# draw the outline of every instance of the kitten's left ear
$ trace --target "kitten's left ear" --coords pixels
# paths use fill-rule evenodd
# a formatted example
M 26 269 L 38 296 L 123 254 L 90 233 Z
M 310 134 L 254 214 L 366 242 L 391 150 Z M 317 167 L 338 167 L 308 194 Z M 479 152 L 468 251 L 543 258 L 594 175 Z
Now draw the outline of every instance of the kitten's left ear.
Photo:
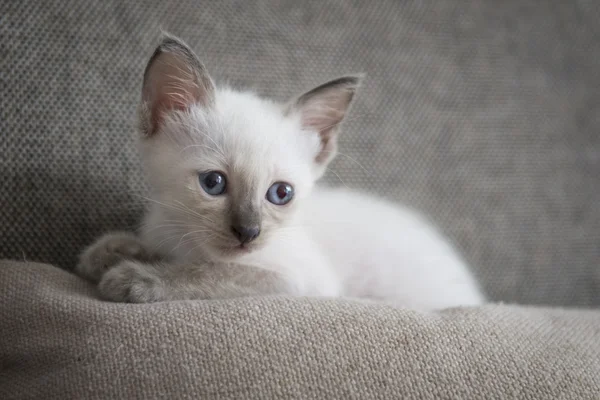
M 186 110 L 192 105 L 196 104 L 203 107 L 210 107 L 214 101 L 214 85 L 204 66 L 192 50 L 181 40 L 165 33 L 162 41 L 150 59 L 145 69 L 142 90 L 142 102 L 140 111 L 141 129 L 145 135 L 150 136 L 157 133 L 164 120 L 165 115 L 174 110 Z
M 317 132 L 321 140 L 321 149 L 315 157 L 315 163 L 321 167 L 325 166 L 334 158 L 337 148 L 337 137 L 340 130 L 340 125 L 349 109 L 355 94 L 363 78 L 362 74 L 338 78 L 321 85 L 305 93 L 289 104 L 287 109 L 289 113 L 296 112 L 300 114 L 300 119 L 303 129 Z

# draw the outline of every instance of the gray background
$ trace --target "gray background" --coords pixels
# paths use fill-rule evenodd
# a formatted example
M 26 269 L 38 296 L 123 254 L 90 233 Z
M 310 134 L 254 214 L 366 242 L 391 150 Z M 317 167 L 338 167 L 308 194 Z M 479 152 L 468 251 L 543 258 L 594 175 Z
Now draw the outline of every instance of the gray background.
M 366 72 L 368 77 L 341 139 L 341 153 L 327 179 L 364 189 L 405 202 L 429 214 L 463 252 L 492 298 L 511 302 L 600 306 L 600 19 L 600 6 L 597 1 L 498 1 L 490 0 L 402 1 L 141 1 L 2 1 L 0 5 L 0 257 L 46 261 L 67 268 L 73 265 L 78 251 L 100 233 L 113 228 L 134 228 L 139 216 L 144 185 L 137 164 L 133 135 L 143 69 L 158 40 L 159 27 L 180 36 L 193 46 L 215 77 L 282 99 L 347 72 Z

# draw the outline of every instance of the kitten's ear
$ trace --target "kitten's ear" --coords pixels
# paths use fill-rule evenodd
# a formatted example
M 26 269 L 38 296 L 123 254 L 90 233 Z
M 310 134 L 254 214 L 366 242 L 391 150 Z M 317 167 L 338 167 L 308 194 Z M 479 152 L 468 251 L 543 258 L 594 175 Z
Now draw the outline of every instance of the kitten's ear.
M 195 103 L 209 108 L 214 102 L 214 85 L 205 68 L 191 49 L 182 41 L 172 36 L 165 35 L 161 43 L 157 48 L 146 66 L 142 90 L 141 121 L 141 128 L 144 134 L 149 135 L 155 134 L 168 111 L 187 109 Z
M 305 93 L 288 105 L 288 112 L 299 112 L 302 127 L 306 130 L 315 131 L 319 134 L 321 141 L 321 149 L 315 158 L 315 162 L 321 166 L 327 165 L 335 155 L 337 148 L 337 137 L 340 130 L 340 125 L 349 109 L 355 93 L 360 85 L 364 75 L 356 75 L 342 77 L 325 83 Z

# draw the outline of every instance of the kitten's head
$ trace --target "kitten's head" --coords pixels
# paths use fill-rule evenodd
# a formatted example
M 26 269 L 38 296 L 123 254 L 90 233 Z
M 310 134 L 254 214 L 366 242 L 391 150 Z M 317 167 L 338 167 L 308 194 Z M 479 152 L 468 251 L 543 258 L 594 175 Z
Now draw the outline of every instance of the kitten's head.
M 324 84 L 282 105 L 262 99 L 251 93 L 216 87 L 200 60 L 184 43 L 174 37 L 166 37 L 152 56 L 145 70 L 140 115 L 142 159 L 152 188 L 153 203 L 164 217 L 164 229 L 216 259 L 230 259 L 262 246 L 273 236 L 292 223 L 294 212 L 335 155 L 339 126 L 348 110 L 360 80 L 357 76 L 344 77 Z

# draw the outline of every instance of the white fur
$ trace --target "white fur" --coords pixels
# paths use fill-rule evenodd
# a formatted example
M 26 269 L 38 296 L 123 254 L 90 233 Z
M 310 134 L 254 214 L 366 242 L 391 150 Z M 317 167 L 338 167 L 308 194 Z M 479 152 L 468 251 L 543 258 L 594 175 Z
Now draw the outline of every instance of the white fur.
M 449 242 L 436 231 L 422 216 L 411 210 L 362 194 L 341 189 L 320 189 L 315 191 L 302 209 L 307 230 L 325 254 L 348 296 L 376 298 L 407 307 L 422 309 L 434 309 L 462 305 L 475 305 L 483 303 L 483 298 L 466 265 Z

